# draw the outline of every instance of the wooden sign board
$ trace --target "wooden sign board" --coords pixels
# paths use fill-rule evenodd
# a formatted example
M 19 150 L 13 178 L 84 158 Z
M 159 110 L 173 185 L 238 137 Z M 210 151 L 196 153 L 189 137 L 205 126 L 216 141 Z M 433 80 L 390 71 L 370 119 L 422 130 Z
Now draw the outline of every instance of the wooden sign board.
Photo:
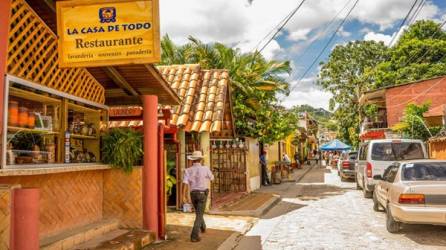
M 112 117 L 137 117 L 142 116 L 142 108 L 140 107 L 110 107 L 109 110 L 109 116 Z
M 136 64 L 155 63 L 160 62 L 159 6 L 158 0 L 75 0 L 71 1 L 56 1 L 58 38 L 59 67 L 85 67 L 106 66 L 128 64 Z

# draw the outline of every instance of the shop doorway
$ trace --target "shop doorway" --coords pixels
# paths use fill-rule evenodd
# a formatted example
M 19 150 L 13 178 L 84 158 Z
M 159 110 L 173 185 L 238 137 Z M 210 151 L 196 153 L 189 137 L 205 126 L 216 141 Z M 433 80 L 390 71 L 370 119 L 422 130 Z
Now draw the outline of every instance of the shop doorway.
M 236 142 L 232 140 L 212 140 L 211 149 L 211 166 L 215 179 L 212 185 L 211 191 L 212 193 L 212 203 L 213 207 L 218 207 L 226 202 L 226 200 L 230 200 L 235 196 L 245 193 L 247 190 L 247 168 L 246 164 L 247 156 L 246 150 L 243 142 Z

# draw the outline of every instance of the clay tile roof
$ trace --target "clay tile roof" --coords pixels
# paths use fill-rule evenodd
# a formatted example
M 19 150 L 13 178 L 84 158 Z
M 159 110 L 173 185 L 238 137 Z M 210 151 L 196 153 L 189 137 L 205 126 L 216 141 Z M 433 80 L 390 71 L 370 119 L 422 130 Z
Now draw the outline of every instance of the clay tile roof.
M 177 93 L 180 98 L 181 102 L 180 106 L 172 108 L 173 113 L 171 123 L 183 128 L 187 131 L 198 132 L 221 132 L 225 116 L 225 105 L 228 100 L 229 76 L 227 70 L 202 70 L 198 64 L 190 64 L 186 65 L 181 65 L 159 66 L 158 69 L 170 85 L 173 90 Z

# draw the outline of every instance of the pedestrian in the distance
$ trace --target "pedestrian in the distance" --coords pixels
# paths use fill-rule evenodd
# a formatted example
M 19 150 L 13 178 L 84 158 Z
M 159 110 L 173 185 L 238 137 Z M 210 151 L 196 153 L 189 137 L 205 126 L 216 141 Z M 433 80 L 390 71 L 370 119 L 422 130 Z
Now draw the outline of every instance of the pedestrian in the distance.
M 202 151 L 194 151 L 191 155 L 186 158 L 192 161 L 192 166 L 186 169 L 184 174 L 183 183 L 187 184 L 189 187 L 191 199 L 195 212 L 196 216 L 191 235 L 191 242 L 199 242 L 201 239 L 199 235 L 200 231 L 203 233 L 206 231 L 206 225 L 204 219 L 204 213 L 209 190 L 210 181 L 214 180 L 214 176 L 208 166 L 204 166 L 201 164 L 203 157 Z
M 261 171 L 262 177 L 262 185 L 267 186 L 271 185 L 270 181 L 268 177 L 267 168 L 267 161 L 266 157 L 267 153 L 264 149 L 261 153 L 260 158 Z
M 314 159 L 315 157 L 316 166 L 320 165 L 319 164 L 320 156 L 319 152 L 315 150 Z
M 297 151 L 294 155 L 294 159 L 296 163 L 296 168 L 300 168 L 300 166 L 299 155 Z
M 291 164 L 291 161 L 289 157 L 286 153 L 283 153 L 283 158 L 281 159 L 289 165 Z

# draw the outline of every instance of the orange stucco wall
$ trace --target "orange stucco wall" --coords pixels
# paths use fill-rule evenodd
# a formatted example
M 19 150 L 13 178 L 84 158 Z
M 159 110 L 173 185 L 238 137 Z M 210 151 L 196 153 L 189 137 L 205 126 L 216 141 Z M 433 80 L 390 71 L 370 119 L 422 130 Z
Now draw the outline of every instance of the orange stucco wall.
M 386 92 L 386 97 L 387 119 L 388 127 L 391 127 L 398 123 L 403 116 L 404 109 L 408 103 L 414 103 L 421 104 L 427 101 L 431 103 L 430 109 L 434 109 L 441 105 L 446 104 L 446 77 L 442 77 L 429 80 L 422 81 L 415 83 L 392 88 L 388 89 Z

